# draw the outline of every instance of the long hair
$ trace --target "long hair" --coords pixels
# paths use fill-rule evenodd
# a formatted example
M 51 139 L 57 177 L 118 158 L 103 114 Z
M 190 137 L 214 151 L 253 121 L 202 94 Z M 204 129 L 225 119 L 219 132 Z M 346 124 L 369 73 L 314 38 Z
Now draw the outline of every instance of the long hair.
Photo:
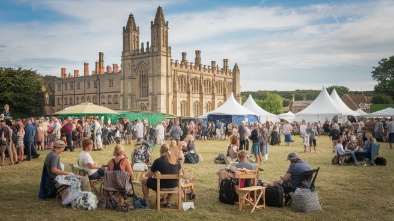
M 165 161 L 169 163 L 169 164 L 176 165 L 177 163 L 177 157 L 172 153 L 171 152 L 169 146 L 167 144 L 163 144 L 160 149 L 160 152 L 161 156 L 164 156 Z
M 178 158 L 179 154 L 179 149 L 177 145 L 175 140 L 171 140 L 171 142 L 169 148 L 169 149 L 173 155 L 177 158 Z

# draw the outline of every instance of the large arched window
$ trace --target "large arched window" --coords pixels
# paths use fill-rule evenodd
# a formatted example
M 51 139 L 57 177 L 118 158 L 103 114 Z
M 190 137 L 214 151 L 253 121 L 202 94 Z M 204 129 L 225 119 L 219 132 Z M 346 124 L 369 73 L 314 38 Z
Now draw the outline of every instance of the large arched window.
M 217 93 L 218 95 L 222 95 L 223 93 L 223 82 L 221 81 L 217 81 Z
M 110 95 L 108 95 L 108 104 L 112 104 L 112 96 Z
M 206 79 L 204 82 L 204 93 L 207 94 L 212 94 L 212 84 L 210 79 Z
M 181 101 L 180 105 L 181 109 L 181 116 L 187 116 L 187 111 L 186 110 L 187 102 L 185 101 Z
M 207 103 L 206 101 L 206 108 L 205 106 L 206 112 L 206 113 L 210 112 L 212 109 L 212 104 L 209 100 Z
M 192 79 L 192 93 L 199 93 L 199 79 L 196 77 Z
M 195 117 L 200 116 L 199 109 L 200 105 L 198 101 L 195 101 L 193 104 L 193 112 Z
M 178 88 L 179 92 L 183 92 L 182 93 L 186 92 L 186 76 L 184 75 L 179 75 L 178 80 L 178 86 L 179 84 Z
M 138 74 L 139 72 L 139 96 L 142 97 L 148 97 L 148 71 L 146 67 L 144 66 L 140 68 Z

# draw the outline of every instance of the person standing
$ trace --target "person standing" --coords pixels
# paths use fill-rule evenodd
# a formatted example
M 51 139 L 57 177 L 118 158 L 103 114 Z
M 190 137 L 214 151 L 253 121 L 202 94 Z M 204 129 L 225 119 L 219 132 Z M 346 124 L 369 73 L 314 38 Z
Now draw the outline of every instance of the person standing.
M 384 130 L 383 124 L 378 117 L 377 119 L 376 117 L 375 130 L 375 139 L 380 142 L 383 142 Z
M 102 151 L 102 137 L 101 139 L 102 132 L 102 128 L 97 116 L 93 117 L 93 133 L 95 146 L 94 147 L 96 151 L 98 151 L 96 150 Z
M 159 120 L 157 127 L 156 125 L 156 130 L 155 132 L 156 136 L 156 140 L 157 142 L 155 143 L 161 146 L 163 143 L 164 145 L 164 132 L 165 130 L 162 122 L 160 121 Z
M 338 143 L 339 138 L 340 140 L 341 133 L 339 129 L 339 126 L 336 122 L 333 126 L 333 128 L 330 132 L 329 136 L 332 142 L 333 149 L 333 153 L 336 153 L 337 149 L 336 150 L 336 146 Z
M 72 145 L 72 126 L 73 128 L 71 121 L 70 123 L 70 118 L 66 118 L 63 122 L 64 122 L 62 128 L 60 129 L 61 133 L 65 134 L 67 145 L 65 149 L 66 152 L 69 148 L 70 152 L 73 152 L 74 150 L 74 149 Z
M 32 125 L 31 119 L 30 118 L 26 118 L 26 124 L 24 130 L 25 130 L 24 143 L 25 146 L 27 150 L 27 156 L 26 160 L 30 162 L 31 158 L 38 158 L 40 155 L 37 151 L 34 145 L 34 140 L 36 133 L 36 127 Z
M 312 128 L 312 124 L 309 124 L 307 129 L 306 131 L 309 136 L 309 149 L 311 153 L 312 144 L 315 152 L 316 153 L 317 153 L 316 148 L 316 131 Z
M 394 118 L 392 117 L 391 117 L 389 122 L 388 122 L 387 126 L 388 132 L 387 130 L 388 136 L 388 141 L 390 146 L 390 150 L 393 150 L 393 146 L 392 146 L 394 142 Z
M 7 148 L 8 152 L 10 161 L 10 164 L 8 165 L 13 165 L 15 164 L 13 158 L 13 153 L 10 148 L 10 143 L 12 143 L 11 139 L 12 135 L 12 131 L 7 125 L 6 127 L 6 122 L 3 118 L 1 121 L 0 119 L 0 146 L 1 160 L 1 164 L 0 166 L 4 166 L 5 155 L 5 151 Z
M 286 119 L 285 122 L 283 126 L 283 132 L 285 139 L 286 146 L 289 146 L 290 142 L 293 142 L 291 137 L 291 133 L 293 129 L 293 128 Z
M 137 141 L 138 142 L 140 141 L 141 142 L 143 141 L 144 133 L 144 126 L 142 122 L 138 119 L 137 118 L 136 123 L 134 129 L 135 129 Z
M 246 141 L 247 137 L 246 136 L 246 132 L 245 127 L 246 129 L 245 122 L 246 121 L 242 121 L 240 125 L 239 126 L 238 130 L 240 143 L 239 148 L 239 150 L 243 150 L 246 149 Z
M 2 113 L 2 115 L 3 115 L 5 119 L 12 117 L 11 116 L 9 109 L 9 105 L 7 103 L 4 107 L 4 109 Z
M 168 131 L 168 135 L 170 135 L 171 139 L 177 141 L 177 143 L 180 139 L 180 137 L 182 134 L 183 133 L 179 125 L 179 121 L 175 121 L 175 123 L 171 127 L 169 133 Z
M 258 122 L 254 124 L 254 128 L 251 132 L 251 134 L 249 138 L 252 140 L 252 146 L 251 151 L 254 155 L 256 159 L 256 163 L 259 164 L 260 162 L 260 143 L 259 139 L 261 135 L 259 132 L 260 131 Z

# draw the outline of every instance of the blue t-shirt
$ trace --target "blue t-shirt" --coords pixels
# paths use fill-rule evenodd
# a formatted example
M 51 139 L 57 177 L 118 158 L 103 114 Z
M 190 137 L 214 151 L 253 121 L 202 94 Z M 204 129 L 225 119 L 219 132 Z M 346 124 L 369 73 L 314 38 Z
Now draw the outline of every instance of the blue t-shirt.
M 286 173 L 290 173 L 291 175 L 290 186 L 291 184 L 292 190 L 295 190 L 302 179 L 303 175 L 304 172 L 307 171 L 311 170 L 311 169 L 310 165 L 306 162 L 302 160 L 299 161 L 294 163 L 291 163 L 291 164 Z

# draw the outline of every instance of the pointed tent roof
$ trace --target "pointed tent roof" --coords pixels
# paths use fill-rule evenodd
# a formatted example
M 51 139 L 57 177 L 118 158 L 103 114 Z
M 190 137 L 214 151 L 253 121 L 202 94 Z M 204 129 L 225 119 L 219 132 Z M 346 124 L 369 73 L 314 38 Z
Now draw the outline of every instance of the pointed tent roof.
M 318 96 L 308 107 L 301 111 L 297 113 L 296 112 L 296 117 L 301 116 L 318 116 L 322 117 L 327 116 L 342 115 L 342 110 L 338 108 L 336 103 L 330 96 L 326 90 L 327 89 L 323 86 L 322 90 Z
M 248 109 L 253 112 L 254 112 L 258 115 L 262 117 L 274 117 L 278 116 L 274 114 L 268 112 L 263 109 L 257 104 L 256 103 L 252 97 L 252 95 L 250 94 L 247 100 L 242 106 Z
M 279 117 L 284 117 L 288 116 L 293 117 L 296 115 L 290 111 L 289 111 L 286 113 L 280 114 Z
M 390 107 L 386 108 L 382 110 L 374 112 L 368 115 L 368 117 L 394 117 L 394 108 L 393 108 Z
M 337 103 L 338 107 L 342 110 L 342 114 L 345 115 L 360 116 L 360 114 L 359 113 L 352 110 L 345 104 L 339 96 L 334 88 L 332 92 L 330 97 Z
M 354 111 L 360 114 L 360 116 L 364 116 L 369 114 L 365 112 L 361 109 L 359 108 L 356 110 Z
M 231 93 L 229 97 L 225 103 L 224 103 L 218 108 L 206 114 L 207 116 L 212 115 L 252 115 L 259 116 L 256 113 L 250 110 L 249 110 L 238 103 L 235 99 L 232 92 Z

